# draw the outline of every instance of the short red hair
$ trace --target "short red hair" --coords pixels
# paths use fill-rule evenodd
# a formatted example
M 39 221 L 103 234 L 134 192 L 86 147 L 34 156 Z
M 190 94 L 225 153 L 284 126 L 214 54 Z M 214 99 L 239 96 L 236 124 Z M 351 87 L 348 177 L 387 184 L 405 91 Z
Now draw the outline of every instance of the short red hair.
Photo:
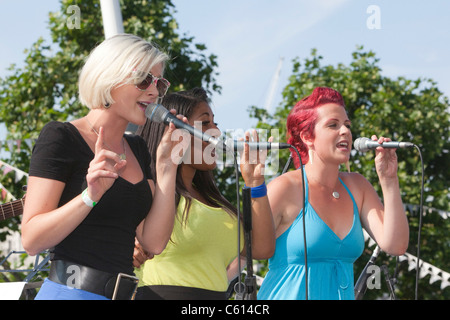
M 345 103 L 340 93 L 333 89 L 325 87 L 318 87 L 313 90 L 312 94 L 300 100 L 293 108 L 288 116 L 286 125 L 287 127 L 288 143 L 294 146 L 299 151 L 303 164 L 307 163 L 309 159 L 308 154 L 308 146 L 300 139 L 302 133 L 309 139 L 315 139 L 314 130 L 318 115 L 317 114 L 317 108 L 325 104 L 334 103 L 343 106 L 345 109 Z M 300 162 L 295 151 L 291 151 L 296 169 L 300 166 Z

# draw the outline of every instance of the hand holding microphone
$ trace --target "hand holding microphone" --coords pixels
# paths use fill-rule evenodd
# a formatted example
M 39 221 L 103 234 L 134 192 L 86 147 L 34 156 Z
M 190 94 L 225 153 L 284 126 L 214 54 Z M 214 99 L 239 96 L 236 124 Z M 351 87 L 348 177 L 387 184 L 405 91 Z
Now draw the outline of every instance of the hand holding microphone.
M 196 129 L 190 125 L 184 122 L 179 119 L 174 115 L 168 111 L 165 107 L 160 104 L 152 103 L 147 106 L 145 113 L 146 117 L 152 121 L 158 123 L 163 123 L 167 125 L 173 123 L 176 128 L 183 129 L 187 130 L 190 134 L 202 140 L 212 144 L 217 147 L 221 145 L 221 142 L 217 139 Z
M 390 139 L 387 139 L 382 137 L 376 141 L 377 140 L 376 136 L 371 136 L 375 139 L 364 138 L 366 137 L 357 138 L 354 143 L 354 147 L 357 151 L 364 152 L 375 149 L 379 147 L 381 147 L 387 149 L 398 148 L 402 148 L 413 147 L 414 145 L 413 143 L 409 142 L 400 142 L 390 141 Z
M 366 152 L 369 150 L 376 150 L 376 154 L 375 163 L 378 174 L 380 178 L 385 178 L 389 179 L 393 178 L 397 178 L 397 170 L 398 164 L 395 149 L 400 148 L 407 148 L 415 146 L 410 142 L 400 142 L 392 141 L 388 138 L 380 137 L 379 139 L 375 134 L 370 139 L 362 137 L 363 138 L 357 138 L 354 143 L 354 148 L 358 151 L 362 152 Z
M 257 146 L 259 142 L 259 137 L 255 129 L 251 132 L 245 132 L 245 141 L 238 141 L 245 144 L 239 144 L 242 146 L 242 150 L 238 150 L 241 152 L 241 162 L 240 167 L 243 178 L 247 187 L 256 187 L 262 184 L 265 180 L 264 175 L 265 162 L 267 155 L 267 149 L 258 148 L 252 149 L 249 144 L 252 143 Z M 267 143 L 269 146 L 273 138 L 274 137 L 270 137 Z M 251 134 L 253 142 L 250 142 Z
M 157 149 L 157 170 L 170 170 L 166 172 L 172 172 L 172 168 L 173 169 L 177 167 L 184 154 L 187 149 L 185 139 L 181 140 L 173 139 L 172 135 L 176 129 L 183 125 L 185 126 L 189 126 L 187 123 L 187 118 L 181 115 L 177 115 L 173 114 L 166 109 L 165 108 L 163 113 L 164 119 L 170 119 L 170 121 L 167 120 L 164 122 L 162 116 L 156 122 L 163 122 L 168 126 L 167 127 L 159 145 Z M 150 108 L 148 106 L 145 113 L 147 117 L 149 117 L 147 112 Z M 159 175 L 162 176 L 163 172 Z M 181 147 L 180 149 L 179 144 Z

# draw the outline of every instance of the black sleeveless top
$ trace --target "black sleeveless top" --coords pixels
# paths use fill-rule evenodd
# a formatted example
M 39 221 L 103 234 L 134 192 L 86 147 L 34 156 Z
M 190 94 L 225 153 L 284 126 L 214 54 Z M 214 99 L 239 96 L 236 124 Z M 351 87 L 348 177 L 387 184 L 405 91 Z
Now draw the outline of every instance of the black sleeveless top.
M 137 159 L 144 174 L 144 179 L 134 185 L 120 176 L 79 226 L 61 242 L 50 250 L 53 260 L 63 259 L 107 272 L 133 274 L 133 259 L 134 241 L 137 227 L 146 216 L 150 209 L 152 201 L 152 194 L 147 179 L 151 179 L 150 166 L 150 156 L 145 142 L 141 137 L 132 135 L 125 135 L 126 140 Z M 61 181 L 66 184 L 58 206 L 63 205 L 77 196 L 87 187 L 86 180 L 87 171 L 94 154 L 77 129 L 70 123 L 53 121 L 44 126 L 33 149 L 30 165 L 29 175 Z

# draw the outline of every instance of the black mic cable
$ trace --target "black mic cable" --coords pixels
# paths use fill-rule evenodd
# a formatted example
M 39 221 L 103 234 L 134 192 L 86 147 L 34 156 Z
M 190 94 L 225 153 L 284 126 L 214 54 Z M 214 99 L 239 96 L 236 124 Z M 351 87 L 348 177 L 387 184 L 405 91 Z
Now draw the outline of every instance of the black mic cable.
M 415 295 L 415 300 L 418 300 L 418 285 L 419 279 L 420 257 L 421 235 L 422 224 L 423 212 L 423 203 L 424 181 L 424 164 L 421 151 L 419 147 L 418 146 L 414 144 L 414 147 L 418 150 L 420 159 L 421 161 L 421 192 L 420 196 L 419 217 L 418 235 L 417 250 L 417 255 L 416 274 Z
M 297 148 L 291 145 L 289 145 L 296 153 L 298 157 L 301 170 L 302 182 L 302 195 L 303 199 L 302 208 L 303 215 L 302 220 L 304 247 L 305 272 L 305 300 L 308 300 L 309 294 L 308 290 L 309 288 L 309 281 L 308 277 L 309 273 L 308 271 L 307 252 L 306 228 L 305 218 L 306 214 L 305 209 L 306 209 L 305 188 L 304 173 L 304 169 L 301 157 L 299 152 Z M 292 153 L 289 157 L 287 162 L 282 172 L 283 175 L 287 170 L 292 160 Z
M 241 226 L 240 203 L 239 180 L 238 170 L 237 157 L 236 153 L 233 153 L 234 155 L 235 178 L 236 192 L 236 199 L 237 203 L 236 207 L 237 211 L 237 220 L 238 224 L 237 227 L 237 245 L 238 273 L 238 277 L 237 282 L 234 286 L 234 290 L 236 294 L 235 299 L 238 300 L 242 300 L 245 290 L 243 283 L 242 285 L 241 272 L 240 246 L 241 240 L 240 234 Z
M 371 149 L 375 149 L 376 147 L 397 148 L 404 148 L 413 147 L 418 150 L 421 163 L 421 190 L 420 194 L 419 217 L 418 229 L 417 248 L 417 253 L 415 293 L 415 300 L 418 300 L 418 286 L 420 270 L 420 256 L 421 238 L 421 234 L 423 221 L 423 204 L 424 182 L 424 164 L 422 154 L 420 148 L 416 144 L 409 142 L 386 142 L 380 145 L 375 145 L 376 142 L 371 140 L 367 138 L 359 138 L 355 140 L 354 146 L 357 151 L 365 152 Z
M 305 218 L 305 204 L 306 200 L 305 197 L 305 193 L 304 170 L 302 160 L 299 151 L 295 147 L 289 144 L 282 144 L 287 145 L 295 151 L 299 159 L 301 171 L 302 181 L 302 195 L 303 199 L 302 208 L 303 215 L 302 219 L 303 227 L 304 251 L 305 267 L 305 300 L 308 300 L 308 291 L 309 285 L 308 274 L 309 276 L 307 257 L 306 227 Z M 236 154 L 234 153 L 235 174 L 236 180 L 236 192 L 238 216 L 238 221 L 240 221 L 240 204 L 239 187 L 238 168 Z M 237 295 L 241 296 L 245 289 L 242 283 L 240 275 L 238 277 L 238 281 L 235 285 L 235 291 Z M 240 273 L 241 268 L 239 256 L 240 252 L 240 224 L 238 224 L 238 268 Z M 293 156 L 290 155 L 288 161 L 283 170 L 282 175 L 286 172 L 289 166 Z

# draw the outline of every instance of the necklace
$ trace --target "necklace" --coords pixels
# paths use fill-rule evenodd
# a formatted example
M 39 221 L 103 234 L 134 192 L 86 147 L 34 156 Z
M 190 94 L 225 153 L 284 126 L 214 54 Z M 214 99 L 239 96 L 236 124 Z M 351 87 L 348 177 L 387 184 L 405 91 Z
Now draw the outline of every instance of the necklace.
M 126 160 L 126 151 L 125 140 L 122 136 L 122 140 L 123 148 L 124 152 L 122 154 L 118 154 L 120 159 L 122 160 Z M 88 124 L 94 133 L 99 137 L 99 133 L 95 130 L 93 126 L 87 118 L 87 117 L 85 118 Z M 104 143 L 112 152 L 112 148 L 105 142 Z
M 333 192 L 331 194 L 334 199 L 339 199 L 340 197 L 340 196 L 339 192 L 335 191 L 331 191 Z M 325 186 L 321 183 L 320 182 L 318 183 L 324 187 L 325 187 L 329 189 L 333 189 L 331 188 L 330 188 L 326 186 Z

